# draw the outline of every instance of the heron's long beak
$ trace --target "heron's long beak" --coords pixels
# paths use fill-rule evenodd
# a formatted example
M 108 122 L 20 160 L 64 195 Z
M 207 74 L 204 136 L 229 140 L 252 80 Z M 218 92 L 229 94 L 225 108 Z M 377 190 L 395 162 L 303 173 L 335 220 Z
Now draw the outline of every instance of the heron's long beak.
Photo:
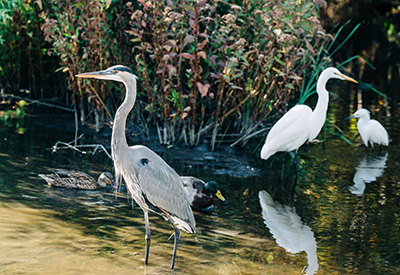
M 353 118 L 357 118 L 357 117 L 353 115 L 351 116 L 350 116 L 344 119 L 344 120 L 348 120 Z
M 218 191 L 214 194 L 222 201 L 225 201 L 226 200 L 223 196 L 219 190 L 216 190 Z
M 351 82 L 358 83 L 357 81 L 352 78 L 342 74 L 338 74 L 338 75 L 346 80 Z
M 84 78 L 95 78 L 103 76 L 106 76 L 107 75 L 106 71 L 97 71 L 93 72 L 83 73 L 75 75 L 75 77 Z

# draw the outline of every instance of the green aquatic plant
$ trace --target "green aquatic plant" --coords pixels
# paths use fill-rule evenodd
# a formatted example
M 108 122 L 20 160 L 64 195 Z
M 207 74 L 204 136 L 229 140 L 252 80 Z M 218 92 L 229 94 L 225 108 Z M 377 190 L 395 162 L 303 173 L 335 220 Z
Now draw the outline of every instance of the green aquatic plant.
M 28 105 L 27 101 L 21 100 L 17 102 L 16 103 L 11 111 L 9 110 L 5 112 L 5 114 L 0 117 L 0 120 L 4 122 L 4 126 L 5 125 L 9 127 L 14 127 L 15 125 L 16 131 L 20 134 L 24 134 L 27 128 L 23 128 L 24 122 L 25 113 L 24 106 Z

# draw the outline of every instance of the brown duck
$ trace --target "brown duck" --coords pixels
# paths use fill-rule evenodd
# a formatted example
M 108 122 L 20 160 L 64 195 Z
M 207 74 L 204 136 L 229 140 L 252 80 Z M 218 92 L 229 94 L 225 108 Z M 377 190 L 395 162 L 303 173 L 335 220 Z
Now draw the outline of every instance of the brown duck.
M 92 177 L 86 173 L 74 170 L 69 170 L 57 169 L 51 174 L 39 174 L 38 176 L 45 180 L 50 186 L 68 188 L 74 188 L 92 190 L 101 188 L 105 188 L 109 183 L 114 187 L 113 179 L 113 175 L 108 172 L 102 173 L 99 177 L 97 181 Z

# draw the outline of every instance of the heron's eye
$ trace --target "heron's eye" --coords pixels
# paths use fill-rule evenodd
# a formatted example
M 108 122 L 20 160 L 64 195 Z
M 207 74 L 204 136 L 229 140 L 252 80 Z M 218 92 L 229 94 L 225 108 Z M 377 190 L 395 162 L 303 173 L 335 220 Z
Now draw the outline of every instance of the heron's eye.
M 119 71 L 118 70 L 114 70 L 114 73 L 117 74 L 118 74 Z

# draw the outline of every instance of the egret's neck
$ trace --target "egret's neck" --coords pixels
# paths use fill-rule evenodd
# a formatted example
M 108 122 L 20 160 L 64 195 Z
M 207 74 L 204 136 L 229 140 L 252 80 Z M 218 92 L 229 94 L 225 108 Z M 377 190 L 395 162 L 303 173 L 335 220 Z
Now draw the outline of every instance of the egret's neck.
M 323 73 L 319 79 L 317 83 L 317 87 L 318 99 L 316 106 L 311 115 L 308 122 L 309 131 L 309 135 L 308 139 L 310 141 L 316 138 L 325 122 L 326 116 L 329 100 L 329 96 L 328 92 L 325 87 L 327 80 Z
M 326 88 L 327 79 L 326 79 L 322 74 L 318 80 L 317 85 L 318 100 L 315 108 L 313 112 L 317 117 L 321 118 L 322 121 L 325 122 L 326 114 L 328 108 L 329 100 L 329 94 Z
M 133 77 L 126 82 L 124 82 L 126 89 L 126 93 L 124 101 L 118 109 L 115 116 L 112 134 L 111 144 L 113 160 L 116 161 L 116 156 L 124 155 L 122 152 L 126 151 L 129 147 L 127 143 L 125 129 L 126 131 L 126 120 L 129 113 L 132 109 L 135 103 L 136 97 L 136 79 Z

